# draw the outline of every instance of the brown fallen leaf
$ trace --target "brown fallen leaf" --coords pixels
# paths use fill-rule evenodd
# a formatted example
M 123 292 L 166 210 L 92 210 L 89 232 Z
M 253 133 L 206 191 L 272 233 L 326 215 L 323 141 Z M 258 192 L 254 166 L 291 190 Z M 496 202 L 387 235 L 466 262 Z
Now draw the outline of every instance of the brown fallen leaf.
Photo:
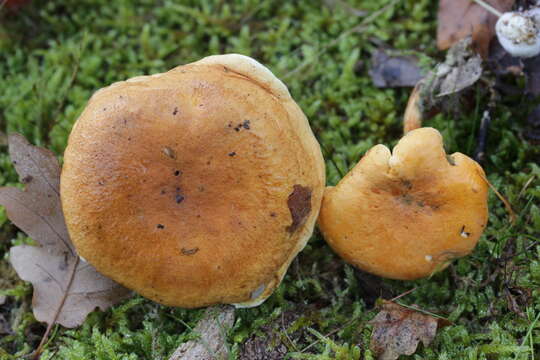
M 9 145 L 9 153 L 13 164 L 19 176 L 21 183 L 25 184 L 25 190 L 13 187 L 0 187 L 0 205 L 5 207 L 9 218 L 12 222 L 41 245 L 58 253 L 67 252 L 74 256 L 75 251 L 71 243 L 62 212 L 59 193 L 60 179 L 60 166 L 54 154 L 48 150 L 30 145 L 24 137 L 18 134 L 13 134 L 8 137 Z
M 370 322 L 374 327 L 369 348 L 375 353 L 379 360 L 394 360 L 398 359 L 400 355 L 412 355 L 415 351 L 420 341 L 427 347 L 434 338 L 438 328 L 449 325 L 449 321 L 429 315 L 423 313 L 419 311 L 408 308 L 389 301 L 384 301 L 380 312 Z
M 36 319 L 49 324 L 58 323 L 68 328 L 72 328 L 81 325 L 88 314 L 97 308 L 104 310 L 128 296 L 129 291 L 110 279 L 100 274 L 89 264 L 78 257 L 51 252 L 47 248 L 32 246 L 16 246 L 11 249 L 10 256 L 11 263 L 21 278 L 32 283 L 34 287 L 33 310 Z
M 97 308 L 105 309 L 127 297 L 130 291 L 102 275 L 78 256 L 69 236 L 63 216 L 59 193 L 60 179 L 60 165 L 52 152 L 32 145 L 20 134 L 13 134 L 8 137 L 10 156 L 21 181 L 25 186 L 24 190 L 12 187 L 0 187 L 0 204 L 6 208 L 8 218 L 41 246 L 15 246 L 10 249 L 10 260 L 15 270 L 22 279 L 30 282 L 34 285 L 33 304 L 33 311 L 37 320 L 46 322 L 49 326 L 45 335 L 45 340 L 52 325 L 57 323 L 70 328 L 80 325 L 89 313 Z
M 473 47 L 483 58 L 487 58 L 489 51 L 490 42 L 495 33 L 495 25 L 497 17 L 484 8 L 470 0 L 440 0 L 438 12 L 437 45 L 439 49 L 445 50 L 466 37 L 472 35 Z M 483 0 L 502 13 L 510 10 L 516 0 Z

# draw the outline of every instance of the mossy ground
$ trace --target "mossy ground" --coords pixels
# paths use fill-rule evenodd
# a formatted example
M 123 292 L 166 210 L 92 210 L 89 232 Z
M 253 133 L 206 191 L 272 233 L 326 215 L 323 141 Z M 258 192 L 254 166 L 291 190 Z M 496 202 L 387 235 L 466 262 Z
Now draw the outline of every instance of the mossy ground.
M 197 1 L 141 0 L 74 0 L 36 1 L 13 15 L 2 10 L 0 21 L 0 120 L 2 132 L 20 132 L 37 145 L 49 147 L 61 157 L 71 127 L 90 95 L 98 88 L 136 75 L 155 73 L 213 54 L 235 52 L 253 56 L 268 66 L 285 82 L 307 115 L 326 155 L 328 182 L 334 185 L 370 146 L 379 143 L 394 145 L 401 133 L 401 123 L 409 89 L 375 89 L 368 74 L 371 52 L 384 45 L 401 52 L 417 54 L 427 65 L 445 56 L 434 48 L 436 1 L 382 0 L 328 1 L 210 0 Z M 366 322 L 376 314 L 372 301 L 379 290 L 392 297 L 416 286 L 416 290 L 400 300 L 449 317 L 455 324 L 440 331 L 431 347 L 421 348 L 409 359 L 540 359 L 540 314 L 540 147 L 523 141 L 527 103 L 524 97 L 500 97 L 492 117 L 485 168 L 491 182 L 508 198 L 518 217 L 513 226 L 500 200 L 490 195 L 490 223 L 475 252 L 430 279 L 412 282 L 372 281 L 343 263 L 316 234 L 294 263 L 279 290 L 261 307 L 237 311 L 237 320 L 228 340 L 233 358 L 239 357 L 246 339 L 270 331 L 287 333 L 276 338 L 287 346 L 288 358 L 313 359 L 373 359 L 368 348 L 371 326 Z M 166 359 L 181 342 L 194 336 L 190 331 L 203 312 L 164 307 L 138 297 L 104 312 L 94 312 L 78 330 L 54 329 L 42 359 Z M 0 359 L 20 359 L 35 348 L 45 328 L 31 316 L 31 286 L 18 281 L 8 265 L 8 248 L 26 240 L 6 219 L 0 212 L 0 285 L 9 296 L 0 311 L 14 332 L 0 338 Z M 472 88 L 472 105 L 453 115 L 439 115 L 428 123 L 442 132 L 448 151 L 473 152 L 480 119 L 488 101 L 481 83 Z M 0 185 L 15 185 L 18 181 L 3 144 L 0 149 Z M 358 16 L 351 8 L 367 12 Z

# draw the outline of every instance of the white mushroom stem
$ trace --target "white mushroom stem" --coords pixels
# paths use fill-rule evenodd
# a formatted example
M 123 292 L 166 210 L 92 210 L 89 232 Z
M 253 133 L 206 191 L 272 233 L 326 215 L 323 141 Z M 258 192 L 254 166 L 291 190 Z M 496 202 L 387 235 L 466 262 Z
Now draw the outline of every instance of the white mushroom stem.
M 507 52 L 514 56 L 525 58 L 533 57 L 540 53 L 540 25 L 538 16 L 539 8 L 533 8 L 523 12 L 508 12 L 503 14 L 498 20 L 495 27 L 497 36 L 500 43 Z
M 534 7 L 526 11 L 520 12 L 510 12 L 502 13 L 483 0 L 470 0 L 499 18 L 495 27 L 497 37 L 501 45 L 510 55 L 518 57 L 527 58 L 537 56 L 540 52 L 540 8 Z

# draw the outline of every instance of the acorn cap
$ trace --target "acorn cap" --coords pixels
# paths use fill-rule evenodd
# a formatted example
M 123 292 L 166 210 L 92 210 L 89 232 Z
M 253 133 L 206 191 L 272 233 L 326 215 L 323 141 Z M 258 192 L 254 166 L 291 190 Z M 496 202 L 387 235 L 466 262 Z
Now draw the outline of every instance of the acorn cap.
M 291 261 L 304 246 L 311 235 L 320 207 L 325 181 L 324 164 L 320 148 L 303 113 L 291 97 L 286 87 L 266 68 L 247 56 L 232 54 L 211 57 L 152 76 L 142 76 L 114 84 L 95 93 L 74 126 L 65 152 L 61 183 L 61 198 L 69 233 L 79 253 L 103 274 L 153 300 L 168 305 L 190 308 L 222 303 L 250 306 L 261 304 L 280 283 Z
M 363 270 L 383 277 L 407 280 L 430 276 L 434 271 L 444 268 L 451 259 L 463 256 L 472 251 L 484 229 L 488 218 L 487 199 L 488 189 L 482 168 L 474 161 L 461 153 L 446 155 L 440 133 L 432 128 L 421 128 L 408 132 L 394 148 L 392 154 L 386 146 L 380 145 L 373 147 L 347 175 L 334 187 L 326 187 L 319 222 L 319 226 L 327 242 L 340 256 L 353 265 Z

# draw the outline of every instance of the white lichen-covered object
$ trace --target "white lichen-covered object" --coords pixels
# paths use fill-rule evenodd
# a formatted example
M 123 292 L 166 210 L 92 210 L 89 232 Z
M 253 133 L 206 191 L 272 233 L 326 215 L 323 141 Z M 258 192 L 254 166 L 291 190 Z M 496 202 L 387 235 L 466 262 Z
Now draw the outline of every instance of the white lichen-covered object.
M 540 38 L 539 34 L 540 26 L 540 8 L 534 8 L 525 12 L 508 12 L 503 14 L 496 23 L 496 33 L 499 41 L 505 50 L 512 55 L 517 57 L 528 58 L 536 56 L 540 53 Z

